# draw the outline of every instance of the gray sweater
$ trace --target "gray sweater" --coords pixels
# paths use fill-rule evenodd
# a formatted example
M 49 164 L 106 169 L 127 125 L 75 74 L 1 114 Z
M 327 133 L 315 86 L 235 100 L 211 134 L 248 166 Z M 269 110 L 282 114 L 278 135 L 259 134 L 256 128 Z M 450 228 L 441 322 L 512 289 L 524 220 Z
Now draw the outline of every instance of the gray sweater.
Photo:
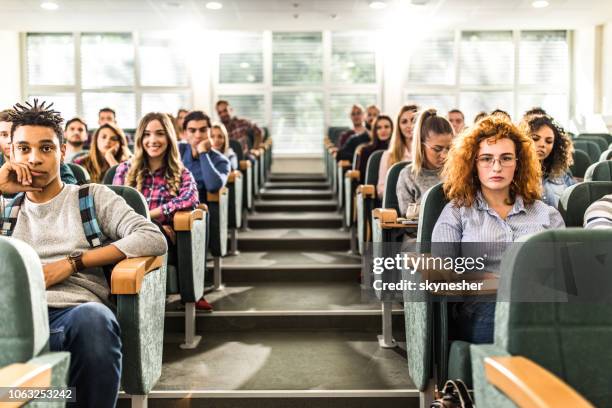
M 440 170 L 429 170 L 422 167 L 419 175 L 416 177 L 412 170 L 412 163 L 410 163 L 400 172 L 396 188 L 396 192 L 401 213 L 400 216 L 404 216 L 410 203 L 420 203 L 420 201 L 422 194 L 432 187 L 440 182 Z
M 65 184 L 61 192 L 48 202 L 37 204 L 25 199 L 22 205 L 12 237 L 25 241 L 35 249 L 43 264 L 49 263 L 64 258 L 73 251 L 78 250 L 86 251 L 91 249 L 84 235 L 78 204 L 78 194 L 79 186 Z M 105 186 L 92 183 L 90 191 L 94 200 L 97 219 L 104 236 L 112 241 L 112 244 L 129 258 L 141 256 L 162 255 L 167 251 L 166 242 L 162 234 L 155 225 L 137 213 L 126 203 L 124 199 Z M 101 302 L 109 305 L 109 289 L 102 268 L 90 268 L 72 275 L 64 281 L 46 290 L 48 307 L 63 308 L 87 302 Z

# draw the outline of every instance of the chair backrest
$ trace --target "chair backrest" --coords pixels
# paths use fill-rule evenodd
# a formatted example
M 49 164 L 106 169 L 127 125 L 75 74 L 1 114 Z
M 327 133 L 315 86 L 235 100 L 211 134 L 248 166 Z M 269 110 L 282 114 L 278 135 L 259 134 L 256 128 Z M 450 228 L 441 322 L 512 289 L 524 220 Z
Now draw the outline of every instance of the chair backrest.
M 149 219 L 149 211 L 147 203 L 143 195 L 135 189 L 128 186 L 124 186 L 108 185 L 107 187 L 114 191 L 118 195 L 125 199 L 128 205 L 130 205 L 135 211 L 137 213 Z
M 610 148 L 601 153 L 599 160 L 600 161 L 612 160 L 612 148 Z
M 65 163 L 69 166 L 73 173 L 77 181 L 77 184 L 80 185 L 86 184 L 90 182 L 90 176 L 87 170 L 83 167 L 77 164 L 73 163 Z
M 235 153 L 237 157 L 237 160 L 240 161 L 244 160 L 244 156 L 241 143 L 238 140 L 234 139 L 230 139 L 229 142 L 230 146 Z
M 2 284 L 0 288 L 0 333 L 0 367 L 15 363 L 27 361 L 46 349 L 49 336 L 49 325 L 44 282 L 41 264 L 37 253 L 27 244 L 14 238 L 0 237 L 0 280 Z
M 372 153 L 369 158 L 367 164 L 366 169 L 365 180 L 365 184 L 376 185 L 378 182 L 379 169 L 382 156 L 384 154 L 384 150 L 379 150 Z
M 400 213 L 399 204 L 397 196 L 396 188 L 400 173 L 404 167 L 410 163 L 410 161 L 403 161 L 396 163 L 390 167 L 387 173 L 385 183 L 385 189 L 382 206 L 383 208 L 390 209 L 392 208 L 396 210 L 399 215 Z
M 610 367 L 612 363 L 609 349 L 612 342 L 612 304 L 609 300 L 609 295 L 612 291 L 612 279 L 608 278 L 612 269 L 612 257 L 608 256 L 612 238 L 612 230 L 559 229 L 545 231 L 527 238 L 524 243 L 507 251 L 502 259 L 500 288 L 495 319 L 495 344 L 513 355 L 525 356 L 547 369 L 567 383 L 596 406 L 609 406 L 612 395 L 610 384 Z M 553 293 L 568 293 L 566 301 L 553 302 Z
M 590 158 L 588 154 L 581 150 L 575 150 L 573 153 L 573 159 L 574 163 L 570 166 L 570 170 L 574 177 L 583 178 L 586 171 L 588 167 L 592 164 L 592 160 Z
M 333 126 L 328 128 L 328 136 L 329 140 L 335 144 L 336 144 L 340 135 L 351 128 L 345 126 L 335 127 Z
M 558 209 L 565 221 L 566 227 L 583 227 L 584 215 L 587 208 L 595 201 L 612 192 L 612 181 L 590 181 L 576 184 L 565 189 L 559 201 Z
M 612 135 L 609 133 L 582 133 L 577 137 L 581 137 L 588 136 L 586 137 L 595 136 L 600 137 L 606 140 L 608 145 L 611 144 L 612 144 Z
M 587 181 L 612 181 L 612 163 L 611 159 L 606 161 L 598 162 L 593 164 L 589 167 L 585 173 L 584 180 Z
M 577 140 L 586 140 L 591 141 L 597 144 L 599 147 L 601 151 L 607 150 L 609 144 L 608 140 L 604 136 L 598 135 L 597 135 L 582 134 L 578 136 Z
M 443 184 L 439 183 L 425 192 L 422 197 L 419 210 L 419 221 L 417 235 L 418 248 L 420 253 L 427 253 L 431 251 L 431 242 L 433 230 L 438 219 L 442 211 L 448 202 L 443 190 Z
M 578 138 L 573 141 L 575 150 L 580 150 L 586 153 L 589 157 L 592 162 L 598 161 L 600 156 L 602 152 L 601 148 L 594 142 L 589 140 L 585 140 Z
M 117 165 L 110 167 L 103 177 L 102 184 L 111 185 L 112 185 L 113 181 L 118 165 Z

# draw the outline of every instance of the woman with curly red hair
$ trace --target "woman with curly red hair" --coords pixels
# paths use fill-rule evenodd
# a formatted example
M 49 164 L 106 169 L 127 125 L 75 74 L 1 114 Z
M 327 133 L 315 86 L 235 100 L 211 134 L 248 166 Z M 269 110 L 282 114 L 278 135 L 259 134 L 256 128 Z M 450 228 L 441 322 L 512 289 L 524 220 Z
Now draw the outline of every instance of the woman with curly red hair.
M 547 229 L 564 228 L 564 222 L 558 211 L 539 200 L 541 193 L 541 166 L 532 139 L 504 117 L 492 115 L 481 120 L 457 139 L 450 151 L 442 173 L 445 194 L 450 201 L 443 210 L 433 230 L 432 242 L 448 245 L 433 245 L 432 250 L 436 256 L 437 249 L 451 247 L 454 253 L 443 255 L 481 257 L 486 250 L 487 255 L 486 270 L 497 274 L 506 243 L 513 242 L 522 236 Z M 469 302 L 457 304 L 453 312 L 458 338 L 475 343 L 491 343 L 493 338 L 494 315 L 495 305 L 493 298 L 490 302 Z M 478 245 L 456 245 L 466 243 L 481 243 Z

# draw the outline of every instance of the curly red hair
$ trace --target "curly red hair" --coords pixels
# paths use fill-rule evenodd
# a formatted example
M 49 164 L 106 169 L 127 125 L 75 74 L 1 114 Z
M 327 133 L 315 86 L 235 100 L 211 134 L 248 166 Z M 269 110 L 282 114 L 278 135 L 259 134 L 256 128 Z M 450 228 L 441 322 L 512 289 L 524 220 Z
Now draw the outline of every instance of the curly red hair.
M 450 151 L 442 172 L 442 177 L 445 181 L 443 187 L 447 198 L 454 201 L 457 206 L 471 207 L 481 186 L 476 169 L 476 160 L 481 142 L 487 140 L 491 143 L 507 138 L 514 141 L 517 159 L 517 165 L 512 183 L 510 187 L 510 199 L 512 204 L 517 196 L 521 196 L 526 204 L 531 204 L 541 197 L 541 166 L 535 148 L 533 140 L 503 116 L 492 115 L 482 119 L 456 139 Z

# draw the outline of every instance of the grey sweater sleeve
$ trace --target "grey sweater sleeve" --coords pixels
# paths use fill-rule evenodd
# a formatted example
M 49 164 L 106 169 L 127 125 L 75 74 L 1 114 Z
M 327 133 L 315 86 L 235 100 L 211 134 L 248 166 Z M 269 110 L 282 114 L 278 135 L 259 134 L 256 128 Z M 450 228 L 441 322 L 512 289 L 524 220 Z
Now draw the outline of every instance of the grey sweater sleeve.
M 414 195 L 414 183 L 413 174 L 410 166 L 406 166 L 401 170 L 396 187 L 396 193 L 401 214 L 398 216 L 404 216 L 408 208 L 409 204 L 416 202 Z
M 96 215 L 104 235 L 114 241 L 113 245 L 129 258 L 143 256 L 152 256 L 163 255 L 167 250 L 167 245 L 165 239 L 157 226 L 142 216 L 138 214 L 127 204 L 125 200 L 103 185 L 92 184 L 92 192 L 95 204 Z

